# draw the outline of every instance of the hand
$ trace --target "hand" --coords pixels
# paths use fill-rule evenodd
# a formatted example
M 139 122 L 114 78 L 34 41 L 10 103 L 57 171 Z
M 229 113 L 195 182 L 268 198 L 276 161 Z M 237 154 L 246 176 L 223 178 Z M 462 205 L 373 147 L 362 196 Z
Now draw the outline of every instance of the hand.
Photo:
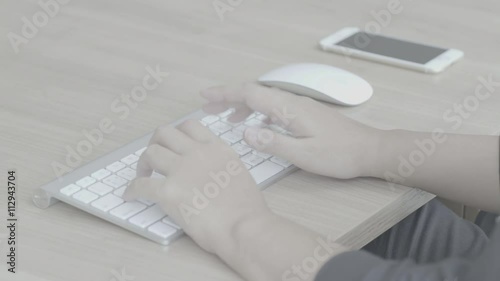
M 251 83 L 234 86 L 225 86 L 209 88 L 201 93 L 209 102 L 204 107 L 205 111 L 213 114 L 221 112 L 233 106 L 236 110 L 229 120 L 236 122 L 241 121 L 254 111 L 262 112 L 270 118 L 269 122 L 282 127 L 291 132 L 292 136 L 281 134 L 268 129 L 252 127 L 245 131 L 245 141 L 256 149 L 288 160 L 303 170 L 323 175 L 339 178 L 351 178 L 361 176 L 371 176 L 375 174 L 377 153 L 380 131 L 357 122 L 340 114 L 334 109 L 326 106 L 310 98 L 295 95 L 275 88 L 270 88 Z
M 142 198 L 157 202 L 176 223 L 196 242 L 207 251 L 214 253 L 223 248 L 222 244 L 229 243 L 236 225 L 245 221 L 245 217 L 251 218 L 273 216 L 267 206 L 260 191 L 257 187 L 253 179 L 232 148 L 222 141 L 196 120 L 188 120 L 175 128 L 170 126 L 160 127 L 154 134 L 147 149 L 140 158 L 137 169 L 137 177 L 126 190 L 124 196 L 125 200 L 133 200 L 137 198 Z M 164 178 L 149 177 L 153 170 L 164 175 Z
M 167 126 L 159 128 L 152 137 L 149 146 L 140 158 L 137 169 L 137 177 L 125 191 L 124 200 L 132 200 L 142 198 L 156 202 L 196 243 L 209 252 L 216 254 L 247 280 L 280 280 L 291 271 L 291 266 L 302 263 L 318 246 L 319 235 L 272 213 L 267 206 L 262 194 L 236 153 L 230 147 L 197 121 L 189 120 L 175 128 Z M 247 98 L 252 107 L 247 107 L 242 98 L 235 93 L 227 98 L 237 98 L 240 102 L 234 103 L 239 110 L 230 118 L 242 119 L 254 109 L 263 112 L 271 112 L 272 106 L 267 110 L 261 105 L 266 103 L 261 96 L 248 94 Z M 287 96 L 290 101 L 285 99 L 279 100 L 276 94 L 273 99 L 275 105 L 286 104 L 299 113 L 297 103 L 304 99 L 280 91 L 278 95 Z M 318 262 L 318 267 L 332 256 L 347 250 L 342 246 L 329 242 L 329 251 Z M 221 111 L 228 107 L 228 103 L 220 100 L 211 104 L 212 108 Z M 290 128 L 300 127 L 301 123 L 309 119 L 291 121 Z M 153 170 L 165 176 L 161 178 L 151 176 Z M 310 273 L 307 280 L 312 280 L 314 273 Z M 316 106 L 320 105 L 311 101 L 306 101 Z M 211 96 L 212 100 L 217 99 L 216 95 Z M 273 118 L 278 115 L 267 114 Z M 272 144 L 266 148 L 276 147 Z

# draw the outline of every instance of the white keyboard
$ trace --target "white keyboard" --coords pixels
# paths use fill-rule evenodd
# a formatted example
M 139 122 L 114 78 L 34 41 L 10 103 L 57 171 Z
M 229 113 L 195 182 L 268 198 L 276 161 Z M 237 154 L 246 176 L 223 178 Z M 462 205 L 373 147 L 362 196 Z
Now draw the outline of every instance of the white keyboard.
M 129 202 L 125 202 L 121 197 L 129 182 L 136 177 L 137 162 L 145 149 L 152 134 L 151 133 L 108 154 L 64 176 L 61 182 L 56 180 L 41 187 L 34 200 L 38 207 L 46 207 L 56 202 L 55 198 L 143 236 L 161 244 L 166 245 L 184 233 L 181 228 L 166 215 L 160 207 L 150 201 L 141 199 Z M 172 127 L 187 119 L 197 119 L 234 149 L 258 185 L 262 189 L 296 169 L 295 167 L 285 160 L 263 153 L 256 151 L 247 145 L 243 139 L 243 133 L 246 128 L 252 126 L 264 126 L 265 115 L 258 113 L 254 113 L 241 123 L 235 124 L 228 122 L 227 117 L 233 112 L 229 110 L 217 115 L 205 115 L 201 110 L 193 113 L 173 123 Z M 269 128 L 281 133 L 288 133 L 281 128 L 274 126 L 269 126 Z M 47 200 L 48 204 L 40 203 L 42 196 Z M 162 176 L 155 173 L 152 176 Z

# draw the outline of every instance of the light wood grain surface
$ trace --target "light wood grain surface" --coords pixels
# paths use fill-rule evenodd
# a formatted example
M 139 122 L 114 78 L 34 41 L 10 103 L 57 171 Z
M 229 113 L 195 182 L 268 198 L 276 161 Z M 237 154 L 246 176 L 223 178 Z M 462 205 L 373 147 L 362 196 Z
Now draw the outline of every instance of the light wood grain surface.
M 443 117 L 444 112 L 474 93 L 479 77 L 491 75 L 500 81 L 500 30 L 500 1 L 430 1 L 401 0 L 402 12 L 392 16 L 390 22 L 381 28 L 383 34 L 464 50 L 465 58 L 442 74 L 429 75 L 323 52 L 317 46 L 318 40 L 345 26 L 363 27 L 374 20 L 372 13 L 385 9 L 390 1 L 382 0 L 345 1 L 295 0 L 243 1 L 220 18 L 214 8 L 214 1 L 112 0 L 73 0 L 66 4 L 15 54 L 7 36 L 10 31 L 21 35 L 22 17 L 32 18 L 41 9 L 37 1 L 1 1 L 0 6 L 0 107 L 0 155 L 2 176 L 7 169 L 16 168 L 18 173 L 18 260 L 19 280 L 118 280 L 115 275 L 123 270 L 135 280 L 242 280 L 217 258 L 202 251 L 186 236 L 167 247 L 163 247 L 65 204 L 58 204 L 43 211 L 31 204 L 31 194 L 35 188 L 56 178 L 50 164 L 54 161 L 64 162 L 67 146 L 74 146 L 83 139 L 82 130 L 96 128 L 103 117 L 114 119 L 116 129 L 83 160 L 87 162 L 200 107 L 203 101 L 198 94 L 199 90 L 212 85 L 252 80 L 267 71 L 287 63 L 300 62 L 319 62 L 343 68 L 362 76 L 373 85 L 376 94 L 367 104 L 353 108 L 333 108 L 352 118 L 376 127 L 421 130 L 443 129 L 448 132 L 495 134 L 500 133 L 500 88 L 484 102 L 456 130 Z M 355 248 L 361 247 L 432 198 L 430 194 L 403 186 L 390 187 L 387 183 L 375 179 L 335 180 L 298 171 L 275 184 L 264 192 L 271 207 L 279 214 Z M 122 121 L 111 109 L 111 102 L 141 83 L 147 65 L 170 72 L 170 76 Z M 0 212 L 5 222 L 6 194 L 2 187 Z M 5 227 L 1 227 L 1 255 L 6 254 Z M 6 275 L 3 264 L 0 276 Z M 16 280 L 11 274 L 7 280 Z

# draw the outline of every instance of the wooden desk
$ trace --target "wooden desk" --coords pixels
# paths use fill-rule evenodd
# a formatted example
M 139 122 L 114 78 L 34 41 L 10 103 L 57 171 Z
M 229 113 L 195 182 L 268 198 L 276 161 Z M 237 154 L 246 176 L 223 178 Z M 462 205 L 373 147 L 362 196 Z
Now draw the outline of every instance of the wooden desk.
M 31 202 L 32 190 L 56 177 L 50 165 L 54 160 L 63 163 L 67 145 L 74 147 L 83 138 L 82 130 L 95 128 L 104 116 L 114 119 L 116 129 L 83 160 L 89 161 L 200 107 L 202 100 L 198 95 L 198 90 L 212 85 L 252 80 L 270 69 L 292 62 L 317 62 L 337 66 L 359 74 L 373 85 L 376 94 L 369 102 L 359 107 L 335 109 L 357 120 L 377 127 L 422 130 L 441 128 L 449 132 L 495 134 L 500 131 L 500 89 L 479 106 L 456 131 L 443 117 L 444 112 L 474 93 L 479 77 L 493 74 L 499 82 L 500 58 L 497 53 L 500 42 L 498 11 L 499 1 L 401 1 L 402 12 L 392 15 L 390 23 L 381 29 L 384 34 L 465 50 L 466 58 L 440 75 L 428 75 L 320 51 L 316 44 L 320 39 L 344 26 L 364 26 L 375 19 L 370 12 L 387 9 L 388 0 L 342 1 L 245 1 L 219 18 L 211 1 L 113 1 L 109 0 L 81 1 L 74 0 L 65 4 L 16 55 L 6 36 L 1 36 L 0 55 L 1 134 L 0 141 L 2 174 L 14 167 L 18 172 L 18 258 L 19 280 L 117 280 L 114 274 L 123 270 L 135 280 L 241 280 L 217 258 L 202 251 L 187 236 L 168 247 L 163 247 L 65 204 L 58 204 L 46 210 L 37 209 Z M 275 184 L 264 192 L 273 210 L 290 219 L 356 248 L 361 247 L 432 198 L 431 194 L 401 186 L 390 188 L 386 182 L 371 179 L 335 180 L 299 171 Z M 170 76 L 123 120 L 110 110 L 112 102 L 141 82 L 147 65 L 170 72 Z M 21 33 L 23 15 L 29 18 L 42 10 L 36 1 L 2 1 L 0 12 L 0 34 Z M 6 208 L 5 192 L 2 188 L 0 207 L 3 218 Z M 6 253 L 7 245 L 2 238 L 1 253 Z M 6 274 L 3 265 L 0 274 Z

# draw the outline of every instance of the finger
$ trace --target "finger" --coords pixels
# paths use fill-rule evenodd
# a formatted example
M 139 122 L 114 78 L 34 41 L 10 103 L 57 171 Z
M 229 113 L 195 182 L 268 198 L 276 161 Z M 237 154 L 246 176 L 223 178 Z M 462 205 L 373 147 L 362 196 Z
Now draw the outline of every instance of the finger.
M 299 97 L 291 93 L 274 88 L 271 88 L 252 83 L 247 83 L 236 86 L 224 86 L 214 87 L 204 90 L 201 94 L 212 103 L 224 103 L 228 102 L 237 103 L 242 103 L 254 111 L 258 111 L 270 117 L 273 122 L 284 127 L 292 127 L 296 115 L 305 114 L 303 102 L 308 99 Z
M 255 127 L 251 127 L 246 129 L 244 133 L 244 137 L 246 142 L 257 150 L 263 152 L 282 158 L 289 160 L 291 162 L 295 162 L 295 161 L 302 150 L 300 140 L 293 137 L 274 132 L 268 129 L 261 128 Z
M 230 102 L 214 103 L 210 102 L 202 106 L 203 111 L 208 114 L 218 114 L 223 112 L 231 108 L 235 110 L 228 118 L 229 122 L 237 123 L 242 121 L 254 111 L 243 103 L 234 102 Z
M 236 84 L 234 85 L 228 85 L 211 87 L 203 90 L 200 93 L 202 97 L 206 98 L 209 102 L 214 103 L 244 103 L 244 98 L 240 95 L 235 93 L 241 93 L 243 89 L 243 84 Z
M 233 123 L 237 123 L 241 122 L 246 119 L 249 115 L 253 113 L 253 110 L 245 106 L 243 107 L 236 108 L 236 111 L 228 117 L 228 121 Z
M 210 102 L 208 103 L 203 105 L 202 108 L 203 111 L 208 114 L 216 114 L 221 113 L 229 109 L 229 108 L 233 108 L 238 107 L 242 105 L 242 103 L 225 103 L 227 102 L 217 103 Z
M 178 127 L 176 128 L 194 140 L 201 142 L 209 142 L 214 140 L 218 137 L 207 128 L 205 127 L 197 120 L 188 120 L 178 125 Z
M 194 141 L 184 133 L 180 131 L 176 128 L 172 126 L 162 126 L 157 129 L 153 135 L 151 139 L 149 144 L 158 144 L 167 148 L 178 154 L 182 154 L 189 150 L 194 145 Z
M 165 175 L 169 174 L 174 166 L 178 161 L 179 155 L 166 148 L 161 146 L 157 144 L 153 144 L 148 146 L 144 153 L 141 156 L 138 162 L 137 169 L 137 177 L 147 177 L 151 176 L 152 172 L 156 171 L 161 174 Z
M 253 110 L 248 107 L 242 103 L 232 103 L 229 107 L 224 104 L 210 103 L 203 106 L 202 108 L 205 113 L 214 115 L 225 111 L 232 108 L 236 111 L 230 114 L 227 120 L 234 123 L 238 123 L 246 119 L 249 115 L 253 113 Z
M 130 201 L 138 199 L 146 199 L 154 202 L 158 202 L 162 200 L 164 196 L 164 192 L 163 189 L 166 188 L 166 178 L 156 178 L 142 177 L 138 177 L 129 184 L 124 193 L 122 197 L 125 201 Z

